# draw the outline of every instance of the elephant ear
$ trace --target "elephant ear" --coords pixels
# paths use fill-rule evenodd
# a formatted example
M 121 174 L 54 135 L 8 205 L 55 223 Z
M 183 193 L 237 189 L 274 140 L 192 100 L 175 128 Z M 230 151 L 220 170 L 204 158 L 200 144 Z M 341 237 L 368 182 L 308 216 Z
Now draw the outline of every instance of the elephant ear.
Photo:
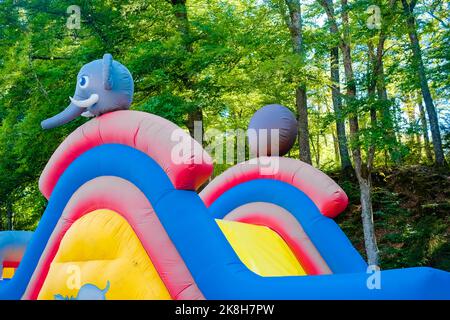
M 112 65 L 113 60 L 111 54 L 106 53 L 103 57 L 103 78 L 104 88 L 107 90 L 111 90 L 113 86 L 112 75 L 112 70 L 113 66 Z

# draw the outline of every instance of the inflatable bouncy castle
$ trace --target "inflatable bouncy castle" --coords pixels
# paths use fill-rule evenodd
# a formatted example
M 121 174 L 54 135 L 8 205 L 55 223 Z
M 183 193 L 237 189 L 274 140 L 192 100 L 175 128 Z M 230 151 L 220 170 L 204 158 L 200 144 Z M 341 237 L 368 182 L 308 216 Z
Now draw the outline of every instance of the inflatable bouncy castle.
M 380 271 L 380 286 L 374 289 L 368 283 L 367 265 L 333 219 L 345 209 L 348 201 L 344 191 L 329 177 L 311 166 L 294 159 L 273 156 L 256 158 L 234 166 L 213 180 L 199 194 L 195 191 L 209 178 L 213 169 L 211 158 L 194 139 L 171 122 L 157 116 L 137 111 L 116 111 L 99 116 L 84 124 L 67 137 L 55 152 L 44 169 L 39 182 L 40 190 L 48 200 L 48 205 L 37 228 L 31 238 L 17 240 L 17 247 L 27 247 L 11 279 L 0 281 L 0 298 L 5 299 L 397 299 L 450 298 L 450 273 L 429 268 L 416 268 Z M 3 247 L 16 241 L 11 239 L 0 243 Z M 181 154 L 182 161 L 174 161 L 176 152 Z
M 255 150 L 255 157 L 236 165 L 214 179 L 198 194 L 199 188 L 207 182 L 213 171 L 212 159 L 197 141 L 173 123 L 152 114 L 128 110 L 133 97 L 133 81 L 129 70 L 106 53 L 103 58 L 84 65 L 77 76 L 77 87 L 69 105 L 65 110 L 41 123 L 43 129 L 50 129 L 68 122 L 80 115 L 94 118 L 71 133 L 56 150 L 45 167 L 40 178 L 39 188 L 49 202 L 35 232 L 0 232 L 0 299 L 55 299 L 59 300 L 112 299 L 429 299 L 450 299 L 450 273 L 429 268 L 415 268 L 370 272 L 366 263 L 333 219 L 346 209 L 348 199 L 343 190 L 324 173 L 301 161 L 282 157 L 293 145 L 297 131 L 295 116 L 286 108 L 278 105 L 266 106 L 257 111 L 250 122 L 249 129 L 266 134 L 249 135 L 250 149 Z M 261 143 L 260 139 L 277 143 Z

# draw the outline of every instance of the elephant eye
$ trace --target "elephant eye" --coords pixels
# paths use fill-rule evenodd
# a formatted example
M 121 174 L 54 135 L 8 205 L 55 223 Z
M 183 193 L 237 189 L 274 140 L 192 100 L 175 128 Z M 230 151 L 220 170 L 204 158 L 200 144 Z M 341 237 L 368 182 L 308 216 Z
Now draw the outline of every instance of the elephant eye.
M 86 88 L 89 84 L 89 77 L 85 75 L 85 76 L 80 77 L 79 82 L 80 89 L 81 88 Z

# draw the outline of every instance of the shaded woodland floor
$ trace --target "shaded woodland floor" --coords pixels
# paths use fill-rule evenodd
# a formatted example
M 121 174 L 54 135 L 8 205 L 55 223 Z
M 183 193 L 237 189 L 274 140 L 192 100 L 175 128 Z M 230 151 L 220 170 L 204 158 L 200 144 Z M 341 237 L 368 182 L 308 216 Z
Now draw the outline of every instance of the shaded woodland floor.
M 432 167 L 422 166 L 410 166 L 396 169 L 384 170 L 375 170 L 373 177 L 373 202 L 375 227 L 380 253 L 381 268 L 385 269 L 418 266 L 428 266 L 450 271 L 450 173 L 446 171 L 439 171 Z M 358 250 L 365 257 L 364 243 L 361 222 L 358 186 L 356 180 L 346 177 L 339 173 L 329 173 L 343 187 L 349 197 L 350 204 L 346 211 L 337 218 L 338 223 Z

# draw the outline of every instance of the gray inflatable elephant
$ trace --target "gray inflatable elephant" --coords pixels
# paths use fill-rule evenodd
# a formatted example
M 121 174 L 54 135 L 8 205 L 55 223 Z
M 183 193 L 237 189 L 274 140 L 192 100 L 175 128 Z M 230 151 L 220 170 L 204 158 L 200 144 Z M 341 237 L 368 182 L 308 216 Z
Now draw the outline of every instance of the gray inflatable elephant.
M 105 113 L 118 110 L 129 109 L 133 98 L 134 88 L 132 75 L 126 67 L 120 63 L 114 60 L 110 54 L 105 54 L 102 59 L 96 60 L 84 65 L 79 72 L 77 78 L 77 84 L 74 96 L 69 98 L 71 102 L 67 108 L 60 113 L 41 122 L 42 129 L 50 129 L 65 124 L 81 115 L 87 117 L 98 116 Z

